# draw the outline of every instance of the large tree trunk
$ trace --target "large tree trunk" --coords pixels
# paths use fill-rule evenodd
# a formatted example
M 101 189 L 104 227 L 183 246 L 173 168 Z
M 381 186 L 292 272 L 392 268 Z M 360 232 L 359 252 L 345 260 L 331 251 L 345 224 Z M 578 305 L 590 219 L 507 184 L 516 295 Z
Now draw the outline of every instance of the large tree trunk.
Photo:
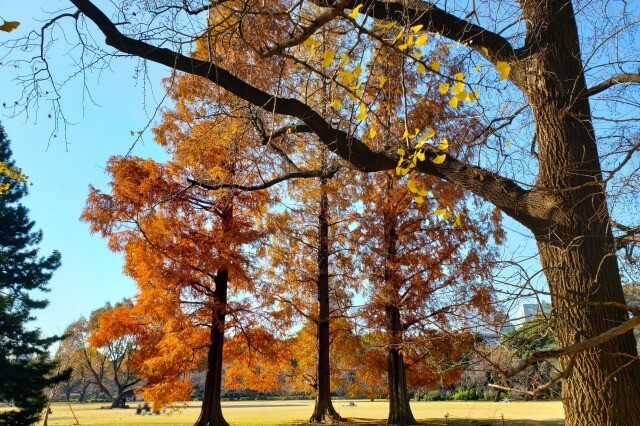
M 329 273 L 328 269 L 329 259 L 328 234 L 329 223 L 328 200 L 326 189 L 326 179 L 321 179 L 321 194 L 320 207 L 318 216 L 319 224 L 318 273 L 317 289 L 318 299 L 317 340 L 318 346 L 317 379 L 316 397 L 314 411 L 309 421 L 315 423 L 334 423 L 340 421 L 340 417 L 333 407 L 331 399 L 330 376 L 330 314 L 329 291 Z
M 229 426 L 223 416 L 221 406 L 222 364 L 226 310 L 228 279 L 228 270 L 222 269 L 217 272 L 214 281 L 216 287 L 214 293 L 214 302 L 210 335 L 210 345 L 207 360 L 207 369 L 201 413 L 199 418 L 195 424 L 197 426 Z
M 563 0 L 522 2 L 525 22 L 537 24 L 529 29 L 532 35 L 526 42 L 532 49 L 530 58 L 524 61 L 524 69 L 519 84 L 528 95 L 536 123 L 536 135 L 539 148 L 539 177 L 536 188 L 547 192 L 553 205 L 550 220 L 543 225 L 533 227 L 551 293 L 554 313 L 556 317 L 554 333 L 559 347 L 565 347 L 598 335 L 624 322 L 628 315 L 623 309 L 601 306 L 599 302 L 624 302 L 617 261 L 610 226 L 608 209 L 588 100 L 583 95 L 586 87 L 580 55 L 578 34 L 570 2 Z M 563 383 L 562 390 L 567 425 L 640 425 L 640 368 L 632 331 L 577 355 L 572 363 L 570 357 L 560 357 L 561 368 L 568 369 L 573 364 L 570 374 Z
M 400 299 L 399 293 L 400 289 L 396 263 L 398 235 L 397 230 L 397 222 L 395 212 L 387 206 L 383 214 L 384 228 L 385 261 L 384 274 L 384 291 L 388 298 L 385 307 L 388 337 L 387 366 L 389 405 L 388 425 L 412 425 L 416 423 L 410 407 L 402 349 L 403 335 L 404 331 L 399 307 Z M 385 175 L 387 195 L 394 191 L 395 177 L 388 171 Z

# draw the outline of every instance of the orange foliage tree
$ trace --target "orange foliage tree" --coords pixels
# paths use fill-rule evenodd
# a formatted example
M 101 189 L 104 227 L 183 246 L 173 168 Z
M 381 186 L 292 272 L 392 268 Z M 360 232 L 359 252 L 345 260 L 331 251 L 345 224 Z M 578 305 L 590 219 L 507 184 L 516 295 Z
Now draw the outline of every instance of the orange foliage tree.
M 465 326 L 461 313 L 487 314 L 492 311 L 492 290 L 489 273 L 495 253 L 489 246 L 491 234 L 499 243 L 502 235 L 498 217 L 483 208 L 480 200 L 470 197 L 461 189 L 427 175 L 402 177 L 421 160 L 417 156 L 400 163 L 395 171 L 374 173 L 362 178 L 363 192 L 363 214 L 360 226 L 363 269 L 367 277 L 369 300 L 365 309 L 368 325 L 374 329 L 384 328 L 386 335 L 386 372 L 390 404 L 388 420 L 389 424 L 415 424 L 409 404 L 408 382 L 427 383 L 435 378 L 428 366 L 438 351 L 435 347 L 451 348 L 453 342 L 470 342 L 469 338 L 453 332 Z M 364 95 L 376 99 L 375 117 L 369 120 L 369 129 L 380 129 L 369 134 L 370 144 L 380 150 L 389 150 L 395 144 L 395 135 L 403 132 L 406 139 L 424 133 L 417 145 L 423 145 L 427 139 L 446 133 L 454 142 L 478 131 L 478 122 L 462 102 L 458 108 L 468 115 L 456 118 L 446 107 L 446 99 L 434 84 L 418 95 L 410 88 L 416 88 L 415 76 L 403 75 L 404 55 L 388 46 L 376 48 L 372 76 L 398 75 L 402 78 L 390 78 L 386 85 L 370 88 Z M 470 154 L 462 146 L 441 137 L 438 148 L 463 158 Z M 450 352 L 452 361 L 461 356 L 462 351 Z M 403 108 L 407 114 L 400 117 L 393 112 Z M 445 63 L 440 65 L 443 72 L 452 72 Z M 382 365 L 373 354 L 373 367 Z M 404 156 L 404 149 L 398 149 L 400 155 Z M 413 136 L 408 129 L 415 129 Z
M 284 210 L 270 214 L 272 236 L 269 242 L 260 249 L 268 258 L 265 275 L 269 281 L 273 300 L 282 308 L 276 315 L 291 320 L 295 318 L 315 325 L 316 350 L 314 354 L 315 372 L 311 373 L 305 367 L 298 370 L 304 382 L 312 387 L 316 395 L 314 411 L 311 417 L 311 422 L 332 422 L 340 418 L 331 401 L 331 342 L 340 331 L 332 327 L 332 322 L 339 318 L 343 318 L 350 308 L 351 292 L 356 283 L 352 241 L 349 235 L 349 227 L 353 222 L 353 213 L 350 209 L 351 197 L 345 192 L 354 189 L 344 174 L 335 175 L 327 160 L 326 151 L 320 163 L 314 166 L 334 175 L 331 179 L 323 178 L 303 183 L 290 182 L 283 200 Z M 307 361 L 301 359 L 296 362 L 299 366 Z
M 187 373 L 205 362 L 207 372 L 203 405 L 198 424 L 225 424 L 220 405 L 223 345 L 227 315 L 238 309 L 228 303 L 229 284 L 233 284 L 233 291 L 253 291 L 254 284 L 246 248 L 260 238 L 262 233 L 256 226 L 256 215 L 262 214 L 267 204 L 265 192 L 246 193 L 229 188 L 221 188 L 216 191 L 205 190 L 186 181 L 194 179 L 233 186 L 239 180 L 250 182 L 254 163 L 247 147 L 262 146 L 251 120 L 237 119 L 232 126 L 222 118 L 228 117 L 225 111 L 219 109 L 207 114 L 203 110 L 217 96 L 189 76 L 180 78 L 172 85 L 176 108 L 164 114 L 162 123 L 155 129 L 157 139 L 173 157 L 165 165 L 151 160 L 128 157 L 113 157 L 106 168 L 112 177 L 110 194 L 92 188 L 82 218 L 90 223 L 92 232 L 99 232 L 109 240 L 109 248 L 125 253 L 125 272 L 136 280 L 138 288 L 134 306 L 127 312 L 105 318 L 104 339 L 125 331 L 137 336 L 141 350 L 138 360 L 141 374 L 146 380 L 144 395 L 160 404 L 187 397 L 190 391 Z M 207 142 L 213 136 L 221 141 L 214 149 L 208 149 Z

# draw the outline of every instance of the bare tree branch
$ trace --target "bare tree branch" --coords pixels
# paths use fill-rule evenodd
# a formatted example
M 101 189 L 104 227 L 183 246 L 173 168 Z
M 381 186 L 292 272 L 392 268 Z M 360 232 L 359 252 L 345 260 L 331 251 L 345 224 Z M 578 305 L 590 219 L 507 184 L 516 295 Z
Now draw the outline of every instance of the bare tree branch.
M 602 92 L 616 85 L 626 83 L 640 83 L 640 74 L 636 74 L 624 73 L 612 77 L 588 89 L 584 95 L 584 96 L 588 97 L 593 96 Z

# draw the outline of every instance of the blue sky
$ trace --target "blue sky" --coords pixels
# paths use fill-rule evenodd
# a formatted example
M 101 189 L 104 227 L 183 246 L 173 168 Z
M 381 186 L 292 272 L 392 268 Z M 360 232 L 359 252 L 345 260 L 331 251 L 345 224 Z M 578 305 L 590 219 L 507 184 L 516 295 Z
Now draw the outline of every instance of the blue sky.
M 75 123 L 67 127 L 67 134 L 59 133 L 57 137 L 51 138 L 54 125 L 44 104 L 40 111 L 30 110 L 30 116 L 22 115 L 11 118 L 11 109 L 1 106 L 4 101 L 11 106 L 19 97 L 19 86 L 14 80 L 17 70 L 3 64 L 0 69 L 0 120 L 10 139 L 15 161 L 30 178 L 30 194 L 22 201 L 30 210 L 30 217 L 44 233 L 44 240 L 40 246 L 42 255 L 57 249 L 62 253 L 62 265 L 50 282 L 51 292 L 46 295 L 50 302 L 46 309 L 36 312 L 37 318 L 33 325 L 41 328 L 46 335 L 62 332 L 67 324 L 101 306 L 107 301 L 115 302 L 134 293 L 134 283 L 121 273 L 122 257 L 108 251 L 105 240 L 98 236 L 89 236 L 88 225 L 79 221 L 90 183 L 105 189 L 109 181 L 103 170 L 109 155 L 125 155 L 135 140 L 129 131 L 143 129 L 149 121 L 149 113 L 144 110 L 142 88 L 136 87 L 131 61 L 122 60 L 114 63 L 112 69 L 93 76 L 89 90 L 97 106 L 88 101 L 83 102 L 82 89 L 77 80 L 63 90 L 63 107 L 69 121 Z M 21 21 L 20 27 L 10 34 L 0 33 L 0 42 L 25 34 L 30 30 L 38 29 L 40 25 L 37 21 L 46 15 L 41 9 L 51 10 L 63 2 L 45 0 L 22 2 L 0 2 L 0 19 Z M 154 143 L 148 131 L 134 148 L 133 155 L 162 157 L 162 151 Z M 158 90 L 167 70 L 155 69 L 152 78 Z

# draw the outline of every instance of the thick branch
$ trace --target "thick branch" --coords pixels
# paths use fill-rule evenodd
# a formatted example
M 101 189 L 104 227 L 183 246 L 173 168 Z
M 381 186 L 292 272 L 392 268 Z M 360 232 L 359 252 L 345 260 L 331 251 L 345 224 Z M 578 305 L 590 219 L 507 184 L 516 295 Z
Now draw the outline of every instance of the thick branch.
M 627 321 L 616 327 L 612 328 L 601 334 L 574 344 L 567 347 L 536 352 L 530 357 L 524 360 L 514 367 L 506 372 L 505 375 L 510 377 L 524 370 L 531 365 L 552 358 L 557 358 L 563 356 L 569 356 L 579 352 L 585 351 L 589 349 L 602 344 L 616 337 L 625 333 L 640 324 L 640 315 L 635 315 Z
M 586 90 L 585 96 L 588 97 L 593 96 L 602 92 L 618 84 L 629 83 L 640 83 L 640 74 L 634 74 L 624 73 L 612 77 Z
M 486 48 L 492 60 L 505 60 L 514 56 L 514 49 L 507 40 L 499 35 L 449 13 L 428 2 L 412 2 L 410 8 L 406 2 L 368 1 L 351 0 L 344 6 L 348 9 L 352 9 L 359 4 L 363 4 L 362 12 L 373 18 L 383 20 L 392 20 L 404 24 L 408 22 L 412 25 L 420 24 L 424 25 L 424 29 L 430 32 L 437 33 L 452 40 L 457 41 L 481 52 L 482 47 Z

